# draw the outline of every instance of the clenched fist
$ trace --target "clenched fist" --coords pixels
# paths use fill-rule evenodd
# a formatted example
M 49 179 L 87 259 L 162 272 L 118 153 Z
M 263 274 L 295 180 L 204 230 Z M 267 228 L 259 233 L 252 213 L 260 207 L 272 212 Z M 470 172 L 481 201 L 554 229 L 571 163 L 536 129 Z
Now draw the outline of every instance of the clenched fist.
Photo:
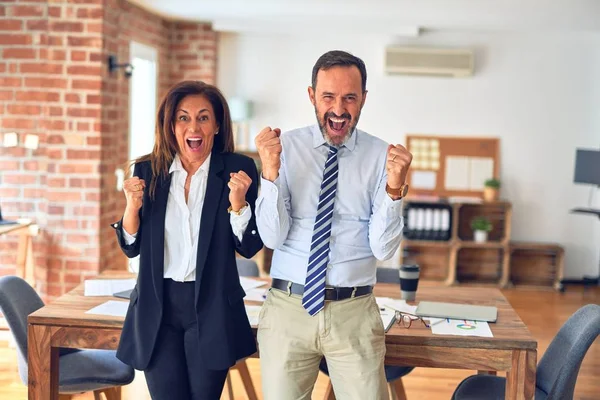
M 387 184 L 392 189 L 398 189 L 405 183 L 407 175 L 413 156 L 404 146 L 400 145 L 388 145 L 386 167 L 388 177 Z
M 239 211 L 242 207 L 246 205 L 246 194 L 252 182 L 251 178 L 243 171 L 241 170 L 236 173 L 230 173 L 230 181 L 228 182 L 228 186 L 230 190 L 229 199 L 231 206 L 234 211 Z
M 255 137 L 255 142 L 262 165 L 262 174 L 263 178 L 272 181 L 276 180 L 279 174 L 280 162 L 280 156 L 282 151 L 282 147 L 280 137 L 281 131 L 279 128 L 271 129 L 270 127 L 266 127 Z
M 123 189 L 127 202 L 126 208 L 132 211 L 138 212 L 142 205 L 143 199 L 144 189 L 146 185 L 144 180 L 134 176 L 124 181 L 123 185 Z

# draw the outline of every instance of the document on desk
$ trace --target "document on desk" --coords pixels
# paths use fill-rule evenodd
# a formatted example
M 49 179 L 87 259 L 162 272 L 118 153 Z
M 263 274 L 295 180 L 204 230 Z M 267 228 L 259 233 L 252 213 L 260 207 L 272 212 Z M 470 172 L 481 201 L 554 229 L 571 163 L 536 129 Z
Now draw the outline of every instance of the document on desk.
M 429 320 L 431 328 L 433 334 L 446 335 L 470 336 L 487 337 L 494 337 L 488 323 L 483 321 L 460 320 L 454 319 L 428 318 L 424 316 L 424 319 Z
M 389 330 L 395 321 L 395 310 L 385 307 L 381 308 L 380 309 L 380 313 L 385 331 L 386 332 Z
M 248 316 L 250 324 L 250 325 L 255 326 L 257 326 L 259 321 L 259 314 L 262 307 L 263 306 L 249 305 L 245 305 L 246 312 Z
M 376 300 L 377 304 L 381 307 L 388 307 L 394 310 L 411 314 L 413 314 L 416 312 L 417 306 L 408 305 L 405 300 L 395 299 L 384 297 L 377 297 Z
M 84 281 L 84 296 L 113 296 L 114 293 L 133 289 L 136 283 L 136 279 L 92 279 Z
M 264 302 L 266 298 L 267 292 L 268 294 L 268 289 L 264 288 L 252 288 L 254 289 L 247 290 L 246 293 L 244 300 L 260 302 Z
M 110 316 L 125 317 L 127 312 L 129 301 L 110 300 L 91 309 L 85 312 L 86 314 L 105 315 Z
M 266 282 L 246 277 L 240 277 L 240 282 L 242 287 L 246 292 L 253 288 L 260 287 L 266 285 Z

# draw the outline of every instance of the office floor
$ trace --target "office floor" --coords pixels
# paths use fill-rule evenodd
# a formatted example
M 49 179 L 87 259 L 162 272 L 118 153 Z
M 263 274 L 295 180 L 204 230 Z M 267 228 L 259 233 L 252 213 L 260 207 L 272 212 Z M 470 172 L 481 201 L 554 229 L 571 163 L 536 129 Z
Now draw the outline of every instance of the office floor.
M 600 304 L 600 289 L 584 291 L 577 287 L 569 287 L 564 294 L 548 291 L 524 290 L 504 290 L 503 292 L 538 341 L 538 361 L 541 356 L 560 327 L 572 313 L 584 304 L 593 303 Z M 417 368 L 403 379 L 408 399 L 449 400 L 457 384 L 465 377 L 471 374 L 471 371 Z M 0 336 L 0 399 L 18 400 L 27 398 L 25 386 L 21 384 L 16 366 L 16 352 L 14 348 L 9 348 L 5 331 Z M 581 367 L 575 393 L 575 400 L 596 400 L 600 391 L 600 340 L 596 340 L 589 351 Z M 123 399 L 144 400 L 150 399 L 146 389 L 143 374 L 139 373 L 134 382 L 123 389 Z M 260 370 L 258 360 L 253 358 L 247 362 L 258 393 L 260 393 Z M 325 375 L 320 374 L 313 395 L 313 399 L 323 399 L 328 379 Z M 247 400 L 237 372 L 233 371 L 233 380 L 235 400 Z M 76 400 L 93 399 L 91 394 L 76 396 Z M 229 397 L 224 394 L 221 399 L 225 400 Z

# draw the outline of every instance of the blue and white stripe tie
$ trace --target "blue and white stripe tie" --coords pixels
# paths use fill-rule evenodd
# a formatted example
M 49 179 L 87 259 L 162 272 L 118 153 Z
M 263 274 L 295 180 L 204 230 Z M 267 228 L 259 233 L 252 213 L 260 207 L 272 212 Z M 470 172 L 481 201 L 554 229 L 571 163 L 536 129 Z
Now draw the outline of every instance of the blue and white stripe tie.
M 329 246 L 333 212 L 337 186 L 338 170 L 337 148 L 329 145 L 329 154 L 326 162 L 320 191 L 318 207 L 313 232 L 302 304 L 311 316 L 315 315 L 324 308 L 326 274 L 329 257 Z

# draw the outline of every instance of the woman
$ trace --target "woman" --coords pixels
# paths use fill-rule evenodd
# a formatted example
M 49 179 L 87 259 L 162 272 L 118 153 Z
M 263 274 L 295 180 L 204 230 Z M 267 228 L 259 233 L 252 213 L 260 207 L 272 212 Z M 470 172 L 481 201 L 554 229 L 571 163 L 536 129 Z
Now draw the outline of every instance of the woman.
M 243 303 L 245 293 L 240 284 L 235 261 L 235 251 L 249 259 L 263 247 L 256 228 L 254 206 L 257 195 L 257 171 L 253 159 L 234 153 L 230 113 L 224 97 L 216 87 L 197 81 L 185 81 L 176 85 L 167 93 L 158 110 L 154 149 L 152 153 L 136 160 L 133 177 L 123 182 L 127 203 L 123 217 L 114 227 L 122 250 L 130 258 L 140 255 L 140 268 L 136 287 L 132 292 L 117 354 L 118 359 L 144 372 L 152 399 L 219 399 L 230 366 L 257 351 L 255 342 Z

